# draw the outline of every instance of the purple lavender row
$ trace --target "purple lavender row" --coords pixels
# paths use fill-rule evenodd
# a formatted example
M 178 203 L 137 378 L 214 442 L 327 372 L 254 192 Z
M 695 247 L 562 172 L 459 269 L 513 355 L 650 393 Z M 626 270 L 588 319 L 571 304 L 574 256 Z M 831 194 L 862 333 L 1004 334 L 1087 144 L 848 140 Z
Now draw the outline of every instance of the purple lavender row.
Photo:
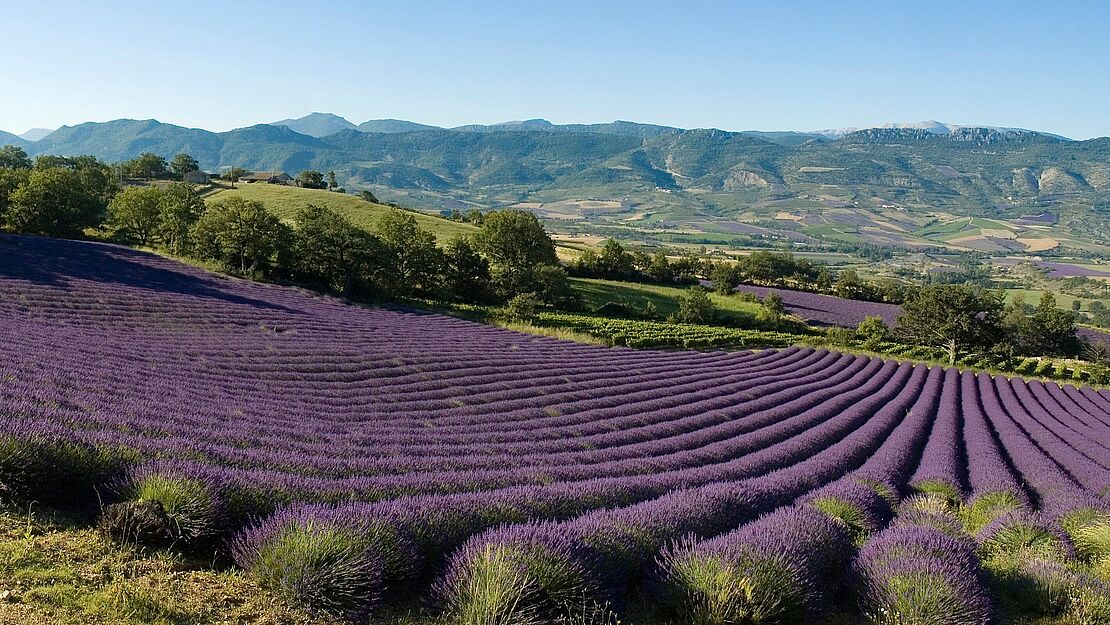
M 994 380 L 994 386 L 1005 410 L 1033 442 L 1046 453 L 1088 491 L 1099 496 L 1106 494 L 1110 486 L 1110 471 L 1071 446 L 1050 430 L 1030 414 L 1029 409 L 1034 408 L 1025 406 L 1015 394 L 1008 380 L 1000 376 Z
M 721 440 L 722 452 L 717 453 L 727 456 L 729 448 L 744 441 L 735 436 L 739 432 L 758 430 L 759 422 L 750 422 L 741 418 L 742 414 L 730 414 L 728 420 L 716 426 L 695 430 L 688 435 L 698 441 L 699 454 L 707 460 L 713 447 L 706 445 L 714 440 Z M 815 390 L 803 387 L 782 393 L 778 396 L 768 397 L 769 402 L 764 405 L 778 405 L 787 402 L 792 395 L 796 397 L 805 392 L 810 392 Z M 834 393 L 841 389 L 851 389 L 856 383 L 850 382 L 850 377 L 846 376 L 842 380 L 847 382 L 824 393 Z M 757 412 L 760 401 L 743 404 L 744 413 Z M 178 442 L 167 439 L 159 441 L 168 453 Z M 599 465 L 586 465 L 583 469 L 595 474 Z M 203 445 L 193 445 L 193 451 L 204 451 Z M 769 423 L 778 417 L 765 417 L 762 423 Z M 688 444 L 680 444 L 676 445 L 679 451 L 689 446 Z M 663 443 L 661 440 L 648 444 L 647 448 Z M 617 467 L 619 463 L 609 462 L 603 466 Z M 473 473 L 474 478 L 481 478 L 483 474 Z M 436 478 L 436 474 L 429 474 L 427 478 Z M 715 430 L 722 430 L 725 434 L 717 434 Z M 655 468 L 664 466 L 656 463 Z M 867 360 L 858 362 L 861 366 Z M 749 443 L 745 448 L 751 448 Z
M 1015 475 L 984 411 L 976 376 L 970 372 L 965 372 L 960 376 L 961 390 L 961 410 L 963 417 L 964 446 L 967 451 L 968 475 L 971 491 L 967 503 L 973 507 L 978 506 L 994 507 L 1000 504 L 1005 507 L 1032 508 L 1032 503 L 1024 487 Z
M 1110 424 L 1104 422 L 1101 418 L 1110 417 L 1097 408 L 1081 395 L 1077 398 L 1067 392 L 1057 384 L 1051 383 L 1045 384 L 1038 380 L 1031 380 L 1026 383 L 1029 390 L 1045 408 L 1057 415 L 1064 415 L 1072 418 L 1081 426 L 1099 432 L 1103 435 L 1110 435 Z
M 1028 414 L 1045 430 L 1105 468 L 1110 462 L 1110 450 L 1103 439 L 1110 439 L 1110 430 L 1105 431 L 1101 428 L 1088 426 L 1074 415 L 1066 413 L 1060 405 L 1046 396 L 1040 397 L 1022 380 L 1009 379 L 1009 383 L 1013 393 L 1022 404 Z
M 808 452 L 805 441 L 817 431 L 829 437 L 842 436 L 861 424 L 859 414 L 849 409 L 863 399 L 893 393 L 900 384 L 886 385 L 898 366 L 892 362 L 874 361 L 872 371 L 856 374 L 861 378 L 871 378 L 862 388 L 857 381 L 844 385 L 852 390 L 814 407 L 811 401 L 797 401 L 775 407 L 765 412 L 772 424 L 750 438 L 739 442 L 734 454 L 711 463 L 708 456 L 703 464 L 675 470 L 654 473 L 642 479 L 636 475 L 606 478 L 605 483 L 619 485 L 632 484 L 640 491 L 654 497 L 671 490 L 694 487 L 715 481 L 743 479 L 760 475 L 804 458 Z M 240 493 L 263 493 L 252 496 L 256 499 L 319 501 L 335 501 L 355 499 L 373 501 L 428 492 L 445 494 L 494 488 L 494 485 L 478 483 L 465 474 L 455 481 L 430 482 L 426 476 L 414 475 L 399 483 L 395 490 L 384 491 L 360 478 L 334 479 L 296 475 L 271 471 L 234 469 L 216 466 L 206 467 L 193 462 L 179 462 L 171 465 L 191 474 L 204 474 L 208 482 L 224 484 L 224 490 Z M 593 483 L 596 479 L 579 482 L 554 482 L 559 487 Z M 496 493 L 515 495 L 516 490 L 501 488 Z M 604 499 L 594 499 L 594 506 L 611 505 Z
M 988 374 L 982 373 L 975 376 L 984 413 L 995 431 L 1004 450 L 1025 483 L 1032 489 L 1038 500 L 1038 507 L 1052 518 L 1057 519 L 1087 509 L 1101 509 L 1104 505 L 1095 495 L 1085 490 L 1026 434 L 1011 417 L 1003 406 L 994 381 Z
M 962 441 L 960 406 L 960 373 L 954 369 L 946 369 L 944 376 L 943 389 L 940 399 L 938 410 L 918 468 L 911 481 L 915 489 L 925 492 L 938 492 L 955 502 L 962 501 L 966 494 L 964 474 L 965 460 L 962 456 Z
M 288 431 L 281 433 L 281 437 L 274 436 L 272 441 L 266 441 L 266 443 L 274 445 L 281 445 L 281 438 L 297 435 L 295 431 Z M 603 432 L 608 432 L 621 429 L 626 426 L 618 421 L 613 423 L 612 427 L 603 427 Z M 181 432 L 186 434 L 195 429 L 195 424 L 186 422 L 183 426 L 184 428 Z M 403 448 L 398 448 L 397 453 L 411 453 L 411 447 L 405 447 Z M 323 446 L 323 450 L 331 449 L 332 453 L 335 452 L 333 443 L 329 442 L 330 443 Z M 162 427 L 169 435 L 172 419 L 170 423 L 166 423 Z M 148 425 L 140 421 L 135 421 L 133 425 L 140 428 Z M 34 387 L 40 385 L 33 384 L 22 392 L 34 392 Z M 344 429 L 343 434 L 345 437 L 354 434 L 348 429 Z M 391 453 L 387 446 L 381 447 L 382 453 Z M 588 430 L 584 432 L 580 430 L 574 433 L 577 435 L 589 434 Z M 200 416 L 196 422 L 203 423 L 206 417 Z M 634 418 L 629 415 L 626 420 L 631 422 Z M 445 455 L 451 452 L 442 452 L 435 455 Z M 467 451 L 464 446 L 460 451 L 465 453 Z M 547 447 L 547 451 L 554 451 L 551 447 Z M 761 390 L 761 386 L 756 386 L 756 390 Z M 88 419 L 93 419 L 94 415 L 90 415 Z M 644 420 L 638 420 L 637 423 L 642 423 Z M 307 451 L 305 447 L 301 446 L 302 450 Z M 319 427 L 313 425 L 314 429 L 319 429 Z
M 1088 393 L 1098 394 L 1088 387 L 1078 388 L 1069 384 L 1062 387 L 1053 387 L 1056 385 L 1046 385 L 1051 393 L 1058 393 L 1063 395 L 1090 415 L 1099 423 L 1106 425 L 1110 425 L 1110 404 L 1103 406 L 1092 400 Z

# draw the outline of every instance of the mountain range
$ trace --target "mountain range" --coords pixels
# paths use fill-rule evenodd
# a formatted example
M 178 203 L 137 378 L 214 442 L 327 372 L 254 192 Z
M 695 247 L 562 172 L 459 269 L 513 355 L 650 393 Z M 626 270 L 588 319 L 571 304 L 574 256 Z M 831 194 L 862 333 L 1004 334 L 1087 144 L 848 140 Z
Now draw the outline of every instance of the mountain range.
M 725 240 L 763 237 L 921 246 L 929 242 L 910 234 L 935 222 L 961 217 L 1012 220 L 1051 211 L 1060 245 L 1079 246 L 1085 241 L 1110 240 L 1110 137 L 1077 142 L 1045 132 L 931 122 L 817 132 L 772 132 L 687 129 L 625 121 L 597 124 L 556 124 L 540 119 L 444 129 L 402 120 L 372 120 L 356 125 L 334 114 L 316 114 L 217 133 L 146 120 L 125 120 L 64 126 L 35 141 L 0 132 L 0 144 L 15 143 L 32 154 L 91 154 L 112 162 L 127 159 L 147 150 L 169 158 L 182 151 L 192 154 L 206 170 L 235 166 L 258 170 L 282 169 L 294 175 L 304 169 L 334 170 L 347 189 L 370 188 L 383 198 L 426 209 L 519 206 L 535 210 L 560 228 L 596 232 L 614 228 L 656 232 L 697 241 L 702 233 L 715 233 Z M 1006 226 L 983 225 L 988 242 L 971 248 L 1009 249 L 1030 232 L 1005 233 Z

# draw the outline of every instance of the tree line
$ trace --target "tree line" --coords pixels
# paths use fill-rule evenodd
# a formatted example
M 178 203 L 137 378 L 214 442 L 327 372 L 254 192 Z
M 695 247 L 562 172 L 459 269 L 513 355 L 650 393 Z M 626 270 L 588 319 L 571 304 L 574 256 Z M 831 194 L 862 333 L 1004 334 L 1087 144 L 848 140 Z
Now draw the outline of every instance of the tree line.
M 262 202 L 234 196 L 205 205 L 189 184 L 177 183 L 164 188 L 134 187 L 120 191 L 108 205 L 106 224 L 122 242 L 162 246 L 175 253 L 217 263 L 222 269 L 244 275 L 291 282 L 352 298 L 365 300 L 415 298 L 472 303 L 500 303 L 527 292 L 543 303 L 556 304 L 571 297 L 566 274 L 558 264 L 553 243 L 535 216 L 515 209 L 489 213 L 484 227 L 474 235 L 453 237 L 440 247 L 434 234 L 419 227 L 414 213 L 393 207 L 379 217 L 372 231 L 364 230 L 329 208 L 310 204 L 297 211 L 290 225 L 270 213 Z

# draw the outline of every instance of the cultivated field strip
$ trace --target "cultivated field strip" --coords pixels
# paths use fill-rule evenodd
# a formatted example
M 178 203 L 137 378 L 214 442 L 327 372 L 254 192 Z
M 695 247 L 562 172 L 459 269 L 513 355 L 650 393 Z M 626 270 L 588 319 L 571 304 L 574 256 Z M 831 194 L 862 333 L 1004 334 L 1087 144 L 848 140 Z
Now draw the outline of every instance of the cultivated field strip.
M 645 351 L 578 344 L 526 335 L 419 311 L 359 307 L 296 289 L 220 277 L 156 256 L 107 245 L 0 236 L 0 431 L 6 439 L 54 448 L 74 445 L 126 458 L 97 488 L 109 499 L 154 476 L 200 484 L 220 506 L 219 524 L 209 529 L 245 568 L 257 568 L 288 532 L 338 528 L 366 535 L 367 566 L 380 570 L 369 603 L 388 601 L 403 588 L 427 591 L 436 579 L 441 593 L 470 576 L 487 549 L 543 549 L 577 563 L 593 591 L 612 598 L 663 562 L 717 552 L 754 534 L 742 527 L 775 510 L 882 491 L 895 500 L 914 492 L 938 493 L 962 506 L 1006 496 L 1019 507 L 1058 520 L 1079 510 L 1104 510 L 1110 500 L 1110 396 L 1104 391 L 801 348 L 737 352 Z M 688 535 L 721 538 L 674 552 L 674 541 Z

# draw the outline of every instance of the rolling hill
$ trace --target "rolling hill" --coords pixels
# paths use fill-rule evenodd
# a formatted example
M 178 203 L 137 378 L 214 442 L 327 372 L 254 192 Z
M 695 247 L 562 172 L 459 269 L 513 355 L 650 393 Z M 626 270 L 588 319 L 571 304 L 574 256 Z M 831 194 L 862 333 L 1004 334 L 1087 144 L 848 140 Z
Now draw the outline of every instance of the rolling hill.
M 31 154 L 92 154 L 112 162 L 150 151 L 169 157 L 182 150 L 195 156 L 206 169 L 228 166 L 298 172 L 304 169 L 334 170 L 347 189 L 370 188 L 380 197 L 414 207 L 433 210 L 516 206 L 536 211 L 556 230 L 695 244 L 836 243 L 981 251 L 988 253 L 1068 251 L 1109 254 L 1103 242 L 1110 240 L 1110 138 L 1076 141 L 1034 131 L 948 125 L 875 128 L 847 132 L 834 140 L 815 133 L 764 133 L 678 128 L 620 121 L 607 124 L 556 125 L 544 120 L 444 129 L 398 120 L 373 120 L 358 127 L 336 116 L 313 114 L 291 126 L 264 124 L 218 133 L 144 120 L 120 120 L 63 127 L 33 144 L 8 135 L 0 140 L 23 146 Z M 1049 213 L 1050 221 L 1023 219 Z M 344 129 L 315 137 L 333 127 Z
M 208 195 L 205 201 L 212 202 L 234 196 L 263 202 L 268 210 L 285 220 L 292 220 L 298 210 L 310 204 L 328 208 L 343 216 L 357 226 L 369 230 L 374 229 L 376 220 L 390 208 L 380 204 L 373 204 L 351 195 L 320 190 L 274 185 L 254 184 L 239 186 L 233 189 L 220 189 Z M 442 242 L 454 236 L 472 234 L 479 230 L 475 226 L 421 213 L 414 213 L 420 227 L 433 233 Z

